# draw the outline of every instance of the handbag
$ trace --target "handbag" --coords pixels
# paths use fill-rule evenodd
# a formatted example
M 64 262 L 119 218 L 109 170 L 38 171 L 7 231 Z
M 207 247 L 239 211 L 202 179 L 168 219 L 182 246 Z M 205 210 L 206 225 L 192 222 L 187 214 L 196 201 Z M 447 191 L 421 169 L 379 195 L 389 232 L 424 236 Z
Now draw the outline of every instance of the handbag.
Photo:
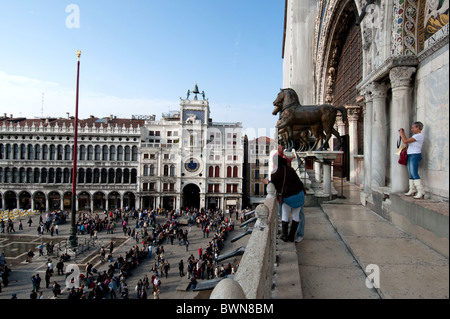
M 405 147 L 405 149 L 404 147 L 400 153 L 400 156 L 398 162 L 398 163 L 402 165 L 407 165 L 407 147 Z
M 399 139 L 397 142 L 397 150 L 395 153 L 395 154 L 400 156 L 399 157 L 398 163 L 402 165 L 407 165 L 407 150 L 408 146 L 403 144 L 401 141 L 401 137 L 399 137 Z
M 283 199 L 282 195 L 283 193 L 284 187 L 286 176 L 286 167 L 284 167 L 284 176 L 282 188 L 281 192 L 277 194 L 277 200 L 279 204 L 282 204 L 283 203 Z

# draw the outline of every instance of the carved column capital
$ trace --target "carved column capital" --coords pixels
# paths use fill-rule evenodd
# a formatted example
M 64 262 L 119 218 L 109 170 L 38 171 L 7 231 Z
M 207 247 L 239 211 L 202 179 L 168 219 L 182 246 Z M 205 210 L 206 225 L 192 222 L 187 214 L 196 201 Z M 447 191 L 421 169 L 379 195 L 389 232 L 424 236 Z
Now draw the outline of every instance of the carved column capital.
M 389 86 L 383 83 L 375 82 L 373 82 L 369 84 L 367 88 L 371 92 L 373 99 L 377 99 L 386 98 L 388 89 L 389 89 Z
M 358 120 L 361 108 L 360 106 L 356 105 L 347 105 L 344 107 L 346 107 L 348 115 L 348 121 L 356 121 Z
M 393 88 L 404 87 L 409 87 L 411 83 L 411 79 L 413 74 L 417 71 L 415 67 L 395 67 L 390 70 L 390 71 L 389 75 L 391 83 L 391 87 Z
M 368 103 L 373 101 L 373 97 L 371 93 L 370 86 L 368 85 L 359 91 L 359 94 L 364 97 L 364 103 L 362 104 Z

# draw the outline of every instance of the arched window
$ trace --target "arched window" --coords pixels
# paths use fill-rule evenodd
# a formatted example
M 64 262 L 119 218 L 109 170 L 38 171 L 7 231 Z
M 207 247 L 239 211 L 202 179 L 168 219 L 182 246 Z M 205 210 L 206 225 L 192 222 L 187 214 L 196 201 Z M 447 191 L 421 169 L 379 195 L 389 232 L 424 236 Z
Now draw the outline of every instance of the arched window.
M 70 145 L 66 145 L 65 147 L 65 151 L 64 160 L 68 161 L 71 160 L 71 149 Z
M 208 177 L 214 177 L 214 167 L 213 166 L 209 166 L 209 170 Z
M 14 160 L 19 159 L 19 146 L 16 144 L 14 144 L 13 147 L 13 158 Z
M 34 183 L 39 183 L 40 181 L 40 170 L 39 168 L 35 168 L 34 171 Z
M 85 145 L 81 145 L 79 151 L 80 155 L 79 153 L 79 160 L 85 160 L 86 158 L 86 149 Z
M 11 172 L 10 168 L 6 167 L 8 168 L 5 168 L 4 173 L 4 182 L 6 183 L 10 183 L 11 179 Z
M 33 170 L 32 168 L 28 168 L 27 171 L 26 183 L 29 184 L 33 182 Z
M 34 161 L 35 160 L 40 160 L 41 158 L 41 148 L 39 144 L 35 145 Z
M 97 168 L 94 169 L 93 178 L 93 182 L 94 184 L 98 184 L 100 180 L 100 170 Z
M 103 168 L 101 171 L 101 183 L 104 184 L 107 182 L 108 172 L 106 168 Z
M 49 170 L 48 179 L 48 183 L 50 184 L 54 183 L 55 179 L 55 173 L 54 168 L 50 168 Z
M 123 161 L 123 148 L 122 146 L 118 146 L 117 151 L 117 160 L 119 161 Z
M 3 183 L 4 179 L 3 167 L 2 169 L 0 166 L 0 183 Z
M 115 179 L 115 174 L 114 169 L 110 168 L 109 170 L 108 177 L 108 183 L 113 184 Z
M 111 146 L 110 149 L 110 161 L 115 161 L 116 152 L 116 148 L 115 146 Z
M 50 155 L 49 160 L 55 160 L 56 156 L 56 150 L 55 145 L 50 145 Z
M 86 183 L 92 183 L 93 176 L 92 173 L 92 169 L 88 168 L 86 171 Z
M 137 146 L 133 146 L 132 149 L 132 161 L 137 161 L 138 159 L 138 150 Z
M 14 183 L 18 183 L 19 181 L 19 172 L 17 168 L 15 166 L 12 170 L 13 174 L 12 175 L 13 179 L 12 182 Z
M 101 148 L 98 144 L 96 147 L 95 145 L 95 160 L 98 161 L 101 159 Z
M 239 167 L 235 166 L 233 168 L 233 177 L 236 178 L 238 177 L 238 168 Z
M 155 176 L 155 166 L 156 165 L 152 164 L 150 166 L 150 173 L 149 171 L 150 176 Z
M 169 172 L 169 168 L 168 165 L 164 165 L 163 171 L 164 169 L 163 174 L 164 176 L 168 176 Z
M 26 179 L 26 172 L 24 168 L 22 168 L 24 167 L 20 168 L 19 177 L 19 183 L 25 183 Z
M 170 168 L 169 176 L 170 175 L 172 177 L 176 176 L 175 175 L 175 165 L 171 165 Z
M 63 159 L 63 149 L 64 149 L 62 145 L 58 145 L 57 150 L 57 159 L 58 161 L 62 161 Z
M 61 183 L 62 181 L 62 170 L 61 168 L 57 168 L 56 173 L 56 183 Z
M 125 161 L 130 161 L 131 159 L 130 147 L 128 146 L 126 146 L 125 149 Z
M 29 160 L 33 160 L 34 156 L 34 148 L 32 144 L 28 144 L 27 149 L 27 159 Z
M 11 159 L 11 145 L 9 144 L 6 145 L 5 159 Z
M 232 168 L 233 167 L 229 166 L 227 168 L 227 176 L 228 178 L 232 177 Z
M 148 176 L 149 169 L 148 165 L 144 165 L 143 172 L 143 176 Z
M 93 160 L 93 154 L 94 150 L 92 145 L 89 145 L 87 148 L 87 160 Z
M 129 169 L 124 169 L 123 179 L 123 183 L 127 184 L 130 183 L 130 173 Z
M 48 158 L 48 147 L 47 145 L 43 145 L 43 155 L 42 159 L 45 160 L 49 159 Z
M 220 177 L 220 168 L 221 167 L 217 166 L 215 168 L 215 177 Z
M 120 169 L 117 169 L 116 174 L 116 184 L 118 184 L 122 183 L 122 169 L 118 168 Z
M 3 159 L 4 157 L 4 145 L 2 144 L 0 144 L 0 159 Z
M 107 161 L 108 159 L 108 146 L 104 145 L 102 151 L 102 159 L 103 161 Z
M 78 171 L 78 183 L 84 183 L 85 181 L 85 170 L 82 168 L 81 167 Z
M 63 179 L 63 183 L 67 184 L 70 183 L 70 170 L 67 168 L 65 168 L 64 171 Z
M 136 169 L 132 169 L 131 172 L 131 183 L 133 184 L 137 182 L 137 171 Z
M 21 160 L 25 160 L 26 156 L 26 148 L 25 144 L 21 144 L 20 147 L 20 158 Z

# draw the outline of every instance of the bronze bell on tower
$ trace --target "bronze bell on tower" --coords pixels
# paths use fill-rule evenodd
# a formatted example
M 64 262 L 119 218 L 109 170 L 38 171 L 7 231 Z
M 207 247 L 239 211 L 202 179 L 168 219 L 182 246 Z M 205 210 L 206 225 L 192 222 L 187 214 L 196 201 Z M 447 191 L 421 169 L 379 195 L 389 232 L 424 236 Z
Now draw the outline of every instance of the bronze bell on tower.
M 199 94 L 200 93 L 198 87 L 197 83 L 196 82 L 193 93 L 195 94 Z

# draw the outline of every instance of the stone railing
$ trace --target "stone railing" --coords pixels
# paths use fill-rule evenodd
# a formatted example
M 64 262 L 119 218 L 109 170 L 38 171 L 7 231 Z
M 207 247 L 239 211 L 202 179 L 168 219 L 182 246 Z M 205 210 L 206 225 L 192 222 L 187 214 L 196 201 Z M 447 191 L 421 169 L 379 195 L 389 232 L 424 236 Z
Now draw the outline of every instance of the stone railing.
M 212 299 L 271 299 L 271 289 L 273 282 L 274 265 L 276 260 L 276 239 L 278 223 L 278 203 L 275 196 L 276 192 L 274 185 L 269 183 L 267 187 L 268 194 L 263 204 L 260 204 L 255 211 L 257 219 L 241 260 L 237 271 L 233 279 L 227 278 L 220 281 L 213 290 L 210 297 Z

